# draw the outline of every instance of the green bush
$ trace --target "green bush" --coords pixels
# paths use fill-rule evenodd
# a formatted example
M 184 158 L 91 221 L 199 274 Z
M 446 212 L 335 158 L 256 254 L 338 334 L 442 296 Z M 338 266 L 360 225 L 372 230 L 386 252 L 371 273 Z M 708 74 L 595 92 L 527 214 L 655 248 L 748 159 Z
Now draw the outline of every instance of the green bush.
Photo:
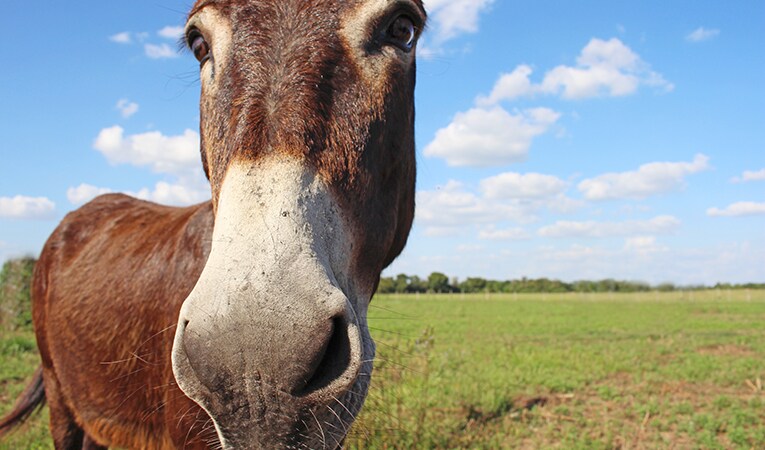
M 6 261 L 0 271 L 0 328 L 6 330 L 32 329 L 32 324 L 30 290 L 32 275 L 36 260 L 29 257 Z

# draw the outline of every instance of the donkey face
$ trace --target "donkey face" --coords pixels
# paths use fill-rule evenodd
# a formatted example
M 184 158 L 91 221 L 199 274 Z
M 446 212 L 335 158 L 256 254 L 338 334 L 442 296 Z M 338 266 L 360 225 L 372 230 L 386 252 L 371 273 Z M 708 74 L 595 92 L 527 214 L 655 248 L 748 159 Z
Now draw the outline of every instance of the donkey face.
M 212 416 L 224 448 L 294 447 L 338 448 L 365 399 L 375 350 L 366 325 L 366 310 L 382 271 L 402 250 L 411 226 L 414 207 L 414 46 L 426 19 L 421 0 L 199 0 L 192 10 L 186 29 L 187 43 L 200 62 L 202 161 L 212 187 L 215 222 L 211 254 L 199 280 L 182 307 L 173 348 L 173 371 L 180 387 Z

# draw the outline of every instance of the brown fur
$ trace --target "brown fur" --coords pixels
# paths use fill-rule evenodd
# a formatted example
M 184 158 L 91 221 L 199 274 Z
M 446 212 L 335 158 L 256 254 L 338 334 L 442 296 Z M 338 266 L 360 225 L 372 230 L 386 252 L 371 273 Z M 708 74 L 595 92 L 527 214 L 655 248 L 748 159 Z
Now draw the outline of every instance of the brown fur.
M 177 387 L 169 361 L 179 310 L 198 279 L 209 255 L 215 210 L 223 178 L 232 161 L 253 161 L 270 152 L 284 153 L 313 167 L 329 186 L 353 225 L 357 245 L 353 251 L 354 281 L 374 291 L 381 271 L 403 250 L 414 214 L 414 65 L 392 67 L 388 73 L 376 74 L 382 88 L 374 88 L 366 82 L 350 44 L 339 33 L 341 19 L 361 6 L 364 0 L 199 0 L 190 13 L 213 6 L 233 24 L 232 54 L 226 72 L 216 74 L 222 87 L 213 99 L 202 92 L 201 113 L 202 161 L 211 183 L 213 201 L 185 208 L 166 207 L 119 195 L 105 195 L 67 215 L 46 243 L 35 270 L 32 293 L 35 329 L 42 359 L 42 375 L 51 414 L 51 432 L 57 448 L 98 448 L 102 445 L 129 448 L 211 448 L 219 442 L 208 415 Z M 421 0 L 416 0 L 413 13 L 424 21 Z M 412 8 L 408 2 L 390 3 L 394 6 Z
M 119 195 L 105 195 L 69 214 L 47 242 L 35 270 L 33 291 L 36 332 L 42 358 L 46 393 L 51 410 L 51 431 L 57 448 L 74 448 L 82 430 L 95 441 L 126 448 L 203 448 L 217 439 L 206 414 L 177 388 L 168 359 L 179 308 L 201 272 L 209 250 L 213 219 L 210 203 L 184 208 L 165 207 Z

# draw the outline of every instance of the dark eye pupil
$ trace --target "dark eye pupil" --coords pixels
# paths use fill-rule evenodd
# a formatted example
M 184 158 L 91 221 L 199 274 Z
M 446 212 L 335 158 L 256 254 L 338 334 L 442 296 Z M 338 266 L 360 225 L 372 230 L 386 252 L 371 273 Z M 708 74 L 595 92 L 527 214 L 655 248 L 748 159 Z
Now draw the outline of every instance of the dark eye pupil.
M 412 48 L 415 38 L 416 30 L 412 20 L 405 16 L 400 16 L 392 23 L 388 31 L 390 39 L 405 50 L 408 50 Z
M 209 47 L 207 43 L 201 35 L 197 35 L 192 37 L 191 42 L 191 49 L 193 53 L 197 60 L 201 62 L 205 60 L 209 53 Z

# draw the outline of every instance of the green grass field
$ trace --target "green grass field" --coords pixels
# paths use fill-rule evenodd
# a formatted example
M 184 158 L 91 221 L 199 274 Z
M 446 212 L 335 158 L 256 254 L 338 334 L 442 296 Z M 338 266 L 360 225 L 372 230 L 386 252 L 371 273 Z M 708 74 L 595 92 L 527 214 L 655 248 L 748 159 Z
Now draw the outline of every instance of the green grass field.
M 433 295 L 376 297 L 370 309 L 370 327 L 377 344 L 376 368 L 366 406 L 345 444 L 350 448 L 527 448 L 598 449 L 639 448 L 696 449 L 765 448 L 765 395 L 761 379 L 765 378 L 765 291 L 709 291 L 693 292 L 622 294 Z M 7 411 L 37 363 L 31 333 L 3 336 L 0 340 L 0 413 Z M 0 448 L 50 448 L 43 413 Z

